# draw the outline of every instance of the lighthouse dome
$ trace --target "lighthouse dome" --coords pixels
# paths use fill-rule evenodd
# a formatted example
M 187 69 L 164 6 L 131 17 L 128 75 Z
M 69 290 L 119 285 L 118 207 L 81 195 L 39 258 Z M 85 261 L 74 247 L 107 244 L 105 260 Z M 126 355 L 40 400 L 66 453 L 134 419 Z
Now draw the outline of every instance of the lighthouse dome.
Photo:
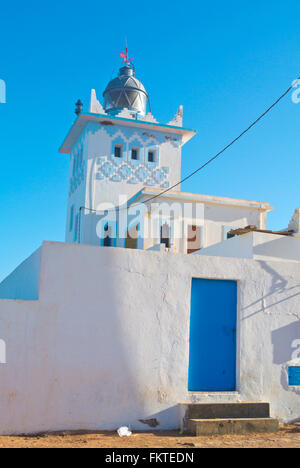
M 146 111 L 148 95 L 143 85 L 135 76 L 135 72 L 133 66 L 125 65 L 119 70 L 119 76 L 109 82 L 103 94 L 104 100 L 104 108 L 107 113 L 111 114 L 115 114 L 126 108 L 141 115 L 145 115 Z

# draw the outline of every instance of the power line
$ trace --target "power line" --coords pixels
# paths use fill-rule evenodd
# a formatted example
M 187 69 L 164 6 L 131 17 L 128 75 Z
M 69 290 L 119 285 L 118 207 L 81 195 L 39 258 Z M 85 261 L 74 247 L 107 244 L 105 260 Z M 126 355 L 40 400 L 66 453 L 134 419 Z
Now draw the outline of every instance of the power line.
M 147 203 L 152 200 L 159 197 L 164 194 L 176 187 L 190 178 L 199 172 L 216 159 L 228 149 L 232 146 L 241 138 L 275 107 L 291 90 L 295 86 L 292 84 L 275 102 L 248 127 L 237 137 L 233 140 L 226 146 L 214 156 L 211 158 L 204 164 L 182 179 L 178 182 L 172 186 L 163 191 L 156 195 L 144 201 L 143 203 Z
M 146 204 L 155 199 L 160 197 L 178 186 L 182 183 L 189 179 L 202 170 L 211 163 L 219 157 L 239 140 L 247 133 L 262 119 L 292 90 L 295 84 L 292 84 L 278 99 L 252 123 L 241 133 L 220 151 L 206 162 L 188 175 L 175 184 L 171 186 L 157 194 L 141 202 L 140 204 Z M 91 212 L 95 213 L 100 212 L 100 210 L 97 210 L 82 206 L 81 206 L 79 211 L 86 209 Z M 127 204 L 123 207 L 117 207 L 113 211 L 120 211 L 130 209 Z M 81 217 L 79 212 L 79 234 L 80 232 L 80 219 Z M 131 205 L 131 208 L 140 205 L 138 204 L 134 205 Z M 101 213 L 104 211 L 111 211 L 113 210 L 101 210 Z M 300 80 L 300 77 L 296 80 L 296 81 Z M 79 237 L 79 243 L 80 241 L 80 235 Z

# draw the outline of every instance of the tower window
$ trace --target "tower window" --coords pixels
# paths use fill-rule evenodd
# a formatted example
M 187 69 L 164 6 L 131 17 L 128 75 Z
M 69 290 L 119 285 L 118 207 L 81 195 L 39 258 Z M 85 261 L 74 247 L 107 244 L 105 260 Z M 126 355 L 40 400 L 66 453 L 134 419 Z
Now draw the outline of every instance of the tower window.
M 122 157 L 122 145 L 115 145 L 114 150 L 114 156 L 120 158 Z
M 150 162 L 154 163 L 156 160 L 156 152 L 155 150 L 152 150 L 148 151 L 148 162 Z
M 132 148 L 131 153 L 131 159 L 134 160 L 138 160 L 139 158 L 139 149 L 137 148 Z

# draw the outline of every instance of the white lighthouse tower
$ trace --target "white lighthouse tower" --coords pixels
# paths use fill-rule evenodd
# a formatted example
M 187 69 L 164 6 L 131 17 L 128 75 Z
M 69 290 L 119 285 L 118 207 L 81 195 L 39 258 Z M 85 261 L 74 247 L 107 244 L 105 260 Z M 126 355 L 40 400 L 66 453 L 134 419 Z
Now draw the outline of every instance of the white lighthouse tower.
M 126 52 L 124 65 L 120 69 L 118 76 L 109 82 L 103 94 L 104 100 L 103 107 L 97 99 L 95 90 L 91 91 L 89 113 L 81 112 L 80 103 L 77 118 L 60 149 L 61 153 L 70 154 L 69 192 L 66 231 L 66 241 L 97 245 L 104 245 L 108 227 L 103 220 L 103 226 L 99 228 L 99 222 L 104 216 L 99 208 L 105 206 L 118 206 L 131 198 L 143 188 L 155 188 L 163 191 L 180 180 L 181 166 L 181 148 L 196 132 L 182 128 L 182 106 L 178 111 L 172 121 L 167 124 L 158 123 L 147 109 L 148 94 L 143 85 L 135 76 L 135 71 Z M 117 220 L 112 219 L 109 228 L 113 231 L 110 236 L 115 239 L 109 244 L 121 246 Z
M 77 103 L 77 117 L 59 152 L 70 154 L 69 192 L 66 231 L 66 241 L 101 246 L 111 246 L 190 253 L 225 240 L 232 229 L 252 225 L 266 230 L 266 214 L 271 208 L 268 203 L 180 192 L 181 168 L 181 148 L 197 132 L 182 127 L 182 105 L 168 124 L 159 123 L 147 109 L 148 94 L 142 83 L 136 77 L 126 51 L 124 65 L 120 69 L 118 76 L 109 82 L 103 94 L 103 107 L 97 99 L 95 90 L 91 91 L 89 112 L 82 112 L 82 102 Z M 138 219 L 134 210 L 137 205 L 142 207 Z

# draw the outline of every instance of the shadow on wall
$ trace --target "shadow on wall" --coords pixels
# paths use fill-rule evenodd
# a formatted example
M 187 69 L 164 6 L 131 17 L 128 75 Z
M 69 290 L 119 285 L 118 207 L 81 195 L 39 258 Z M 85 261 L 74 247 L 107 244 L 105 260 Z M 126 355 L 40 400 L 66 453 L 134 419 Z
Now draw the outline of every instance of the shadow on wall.
M 243 308 L 243 312 L 246 312 L 247 310 L 257 306 L 258 308 L 256 311 L 246 316 L 244 316 L 242 320 L 248 319 L 260 313 L 261 312 L 265 312 L 273 307 L 290 300 L 300 295 L 300 284 L 288 287 L 288 280 L 283 277 L 273 268 L 269 264 L 264 261 L 259 261 L 260 266 L 271 276 L 271 285 L 269 289 L 269 292 L 250 304 L 249 304 Z M 272 297 L 275 295 L 282 295 L 280 299 L 272 302 Z M 299 321 L 300 319 L 300 310 L 299 312 Z
M 72 244 L 44 243 L 43 248 L 42 284 L 39 299 L 33 305 L 19 301 L 0 308 L 0 317 L 5 334 L 1 336 L 14 345 L 9 348 L 9 365 L 3 367 L 3 374 L 0 380 L 0 433 L 5 434 L 31 433 L 60 430 L 113 430 L 122 425 L 130 425 L 133 429 L 146 430 L 178 427 L 178 416 L 176 407 L 166 399 L 160 400 L 158 392 L 161 380 L 161 354 L 153 349 L 153 326 L 156 322 L 156 311 L 151 302 L 153 276 L 137 269 L 139 252 L 127 252 L 123 249 L 82 246 Z M 133 298 L 140 295 L 143 299 L 144 310 L 133 303 Z M 10 397 L 17 389 L 20 396 Z M 160 347 L 160 335 L 156 338 Z
M 131 270 L 130 262 L 135 263 L 137 259 L 124 250 L 107 247 L 98 248 L 86 246 L 62 245 L 60 263 L 53 261 L 51 275 L 46 282 L 60 283 L 59 292 L 64 295 L 63 308 L 58 304 L 60 312 L 58 333 L 54 328 L 51 335 L 55 337 L 59 336 L 59 346 L 53 359 L 61 390 L 51 393 L 51 406 L 57 413 L 62 399 L 66 402 L 67 413 L 72 414 L 71 425 L 75 420 L 83 429 L 110 429 L 114 429 L 122 425 L 129 425 L 134 429 L 150 430 L 154 428 L 178 427 L 178 416 L 176 407 L 166 408 L 169 402 L 159 403 L 156 378 L 159 378 L 159 369 L 153 362 L 151 351 L 151 321 L 142 320 L 132 302 L 137 290 L 150 302 L 152 277 L 138 273 L 125 274 L 127 269 Z M 60 418 L 60 426 L 70 427 L 67 415 Z M 163 411 L 153 414 L 155 409 L 164 406 Z M 50 290 L 51 297 L 55 297 L 55 289 Z M 48 252 L 48 259 L 51 254 L 51 247 Z M 45 348 L 54 349 L 51 344 Z M 119 266 L 125 262 L 126 268 Z M 146 357 L 145 352 L 148 348 L 149 352 Z
M 89 412 L 87 416 L 87 422 L 92 419 L 92 412 L 94 412 L 94 420 L 98 429 L 113 429 L 123 425 L 130 425 L 134 428 L 138 418 L 148 417 L 142 412 L 137 410 L 143 406 L 140 401 L 139 388 L 133 357 L 130 352 L 132 345 L 126 326 L 122 301 L 122 296 L 125 292 L 122 277 L 118 272 L 117 256 L 113 248 L 101 248 L 101 257 L 92 249 L 83 247 L 78 251 L 82 255 L 73 274 L 72 282 L 73 294 L 77 295 L 77 300 L 80 304 L 80 324 L 77 328 L 79 335 L 85 328 L 85 333 L 76 340 L 81 346 L 81 355 L 85 357 L 81 368 L 75 367 L 75 375 L 74 388 L 81 386 L 80 397 L 84 406 L 84 399 L 90 397 Z M 88 277 L 89 282 L 82 282 L 81 273 L 85 271 L 89 272 Z M 70 345 L 70 362 L 76 360 L 74 353 L 74 347 Z M 81 291 L 77 291 L 77 284 L 81 284 Z M 78 404 L 72 410 L 77 412 Z M 83 419 L 86 417 L 83 409 Z M 99 266 L 100 257 L 102 261 Z
M 23 300 L 38 300 L 39 292 L 42 248 L 39 248 L 29 257 L 24 261 L 9 275 L 0 283 L 0 299 Z
M 300 343 L 300 320 L 273 331 L 271 334 L 272 338 L 273 350 L 273 363 L 278 365 L 287 363 L 293 359 L 293 355 L 300 346 L 296 346 L 298 340 Z
M 300 396 L 300 387 L 296 386 L 289 386 L 289 379 L 288 374 L 289 370 L 289 366 L 288 364 L 284 366 L 283 366 L 281 370 L 281 380 L 280 378 L 281 385 L 284 390 L 288 392 L 292 392 L 298 396 Z M 299 405 L 297 409 L 298 415 L 299 416 L 296 416 L 296 411 L 293 411 L 293 416 L 297 417 L 289 421 L 291 423 L 300 421 L 300 410 Z
M 253 255 L 261 255 L 265 257 L 275 257 L 282 258 L 293 261 L 300 260 L 300 244 L 299 240 L 291 237 L 280 236 L 279 238 L 260 244 L 254 246 L 253 251 Z

